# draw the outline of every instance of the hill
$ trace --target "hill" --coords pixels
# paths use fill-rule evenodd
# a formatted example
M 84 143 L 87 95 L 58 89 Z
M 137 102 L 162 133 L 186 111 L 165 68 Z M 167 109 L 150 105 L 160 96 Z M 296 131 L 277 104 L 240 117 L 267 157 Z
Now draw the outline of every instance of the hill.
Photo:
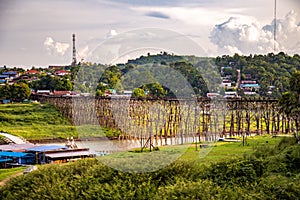
M 71 137 L 71 136 L 76 137 L 75 127 L 71 126 L 69 122 L 64 118 L 60 112 L 50 105 L 37 103 L 33 103 L 31 104 L 0 104 L 0 131 L 9 133 L 15 135 L 20 136 L 28 140 L 34 140 L 55 139 Z

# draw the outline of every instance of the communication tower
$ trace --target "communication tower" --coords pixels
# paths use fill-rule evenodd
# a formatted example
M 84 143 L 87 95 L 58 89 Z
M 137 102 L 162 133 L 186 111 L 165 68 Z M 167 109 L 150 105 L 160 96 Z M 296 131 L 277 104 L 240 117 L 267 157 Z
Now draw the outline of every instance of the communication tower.
M 72 60 L 72 66 L 75 66 L 77 64 L 76 55 L 75 39 L 75 34 L 72 34 L 73 47 Z
M 274 34 L 273 32 L 274 37 L 274 41 L 273 45 L 275 46 L 273 46 L 274 50 L 274 54 L 276 51 L 276 30 L 277 26 L 276 28 L 277 24 L 277 23 L 276 8 L 277 10 L 276 6 L 277 7 L 276 3 L 277 4 L 276 0 L 274 0 Z

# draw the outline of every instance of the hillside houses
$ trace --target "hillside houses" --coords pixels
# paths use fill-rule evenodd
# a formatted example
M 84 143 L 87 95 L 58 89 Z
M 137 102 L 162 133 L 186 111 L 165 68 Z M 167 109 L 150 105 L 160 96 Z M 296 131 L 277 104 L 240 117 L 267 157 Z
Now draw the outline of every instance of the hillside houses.
M 0 76 L 0 84 L 12 83 L 16 82 L 13 80 L 17 80 L 19 77 L 19 73 L 16 71 L 5 71 L 1 73 Z
M 256 81 L 250 80 L 245 80 L 241 81 L 240 87 L 243 91 L 245 95 L 256 95 L 260 87 L 258 83 Z
M 233 71 L 232 67 L 223 66 L 225 67 L 221 67 L 221 71 L 220 71 L 222 78 L 222 83 L 220 84 L 220 88 L 223 88 L 223 96 L 226 98 L 236 98 L 240 96 L 241 95 L 252 95 L 250 96 L 258 95 L 260 87 L 259 82 L 258 84 L 256 80 L 253 80 L 250 74 L 243 74 L 242 78 L 241 76 L 241 71 L 239 70 Z M 235 77 L 237 78 L 232 78 Z

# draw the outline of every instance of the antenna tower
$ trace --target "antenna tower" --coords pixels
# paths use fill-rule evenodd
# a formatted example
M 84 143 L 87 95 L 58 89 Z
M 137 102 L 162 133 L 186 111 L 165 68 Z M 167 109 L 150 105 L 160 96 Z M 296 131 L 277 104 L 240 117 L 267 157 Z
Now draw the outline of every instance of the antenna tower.
M 72 60 L 72 66 L 75 66 L 77 64 L 76 55 L 75 40 L 75 34 L 72 34 L 73 47 Z
M 276 1 L 277 0 L 274 0 L 274 35 L 273 33 L 274 37 L 274 42 L 273 46 L 274 52 L 275 54 L 276 48 L 276 32 L 277 26 L 276 28 L 277 24 L 277 23 L 276 8 L 277 10 L 276 6 L 277 8 Z

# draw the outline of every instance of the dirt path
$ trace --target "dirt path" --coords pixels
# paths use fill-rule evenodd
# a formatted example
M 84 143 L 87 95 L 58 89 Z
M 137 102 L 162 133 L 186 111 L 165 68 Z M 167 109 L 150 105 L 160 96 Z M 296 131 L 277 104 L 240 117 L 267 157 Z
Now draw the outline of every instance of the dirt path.
M 0 187 L 4 186 L 10 179 L 21 175 L 23 174 L 23 171 L 19 172 L 17 172 L 17 173 L 10 176 L 6 178 L 1 181 L 0 182 Z

